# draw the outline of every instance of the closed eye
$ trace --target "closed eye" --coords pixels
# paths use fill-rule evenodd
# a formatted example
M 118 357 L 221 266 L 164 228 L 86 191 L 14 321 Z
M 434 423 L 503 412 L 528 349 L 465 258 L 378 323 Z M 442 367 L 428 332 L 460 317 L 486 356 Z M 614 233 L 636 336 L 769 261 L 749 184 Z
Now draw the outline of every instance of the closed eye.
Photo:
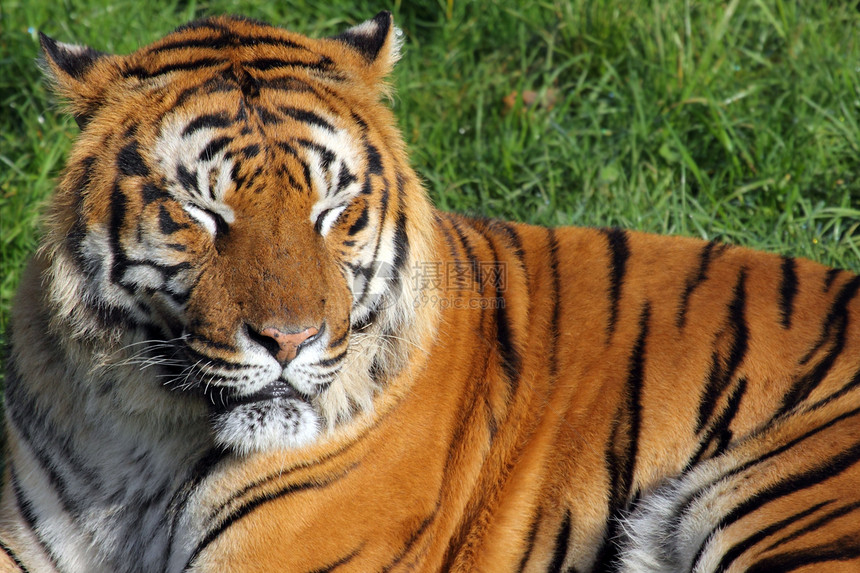
M 222 236 L 227 234 L 230 229 L 229 224 L 222 214 L 205 208 L 201 208 L 190 204 L 186 204 L 183 206 L 188 214 L 202 225 L 214 236 Z
M 345 209 L 347 205 L 340 205 L 322 211 L 317 218 L 314 224 L 316 232 L 324 236 L 328 233 L 341 214 Z

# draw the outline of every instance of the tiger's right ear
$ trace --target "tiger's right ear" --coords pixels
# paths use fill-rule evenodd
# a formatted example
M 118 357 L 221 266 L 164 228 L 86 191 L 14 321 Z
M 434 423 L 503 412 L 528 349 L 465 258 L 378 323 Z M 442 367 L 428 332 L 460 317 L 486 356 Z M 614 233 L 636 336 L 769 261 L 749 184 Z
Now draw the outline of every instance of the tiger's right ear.
M 59 95 L 69 102 L 72 114 L 80 127 L 84 127 L 101 101 L 104 87 L 113 79 L 114 66 L 105 64 L 109 61 L 113 61 L 114 57 L 84 46 L 59 42 L 40 32 L 39 36 L 43 54 L 43 68 Z

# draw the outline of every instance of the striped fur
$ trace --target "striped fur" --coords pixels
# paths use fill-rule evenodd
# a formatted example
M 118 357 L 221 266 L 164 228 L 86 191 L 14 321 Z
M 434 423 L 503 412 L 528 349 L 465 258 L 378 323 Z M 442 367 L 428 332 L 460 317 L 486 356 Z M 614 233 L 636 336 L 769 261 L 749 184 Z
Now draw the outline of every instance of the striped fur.
M 386 92 L 384 79 L 398 57 L 398 34 L 386 12 L 334 38 L 315 40 L 241 18 L 196 21 L 129 56 L 114 56 L 44 38 L 45 66 L 83 129 L 55 195 L 41 248 L 25 274 L 14 310 L 5 404 L 9 453 L 0 520 L 0 565 L 9 570 L 78 572 L 225 571 L 626 571 L 857 571 L 860 557 L 860 277 L 805 261 L 716 243 L 607 229 L 551 229 L 446 214 L 432 209 L 408 162 L 390 112 L 379 101 Z M 311 332 L 288 358 L 281 338 Z

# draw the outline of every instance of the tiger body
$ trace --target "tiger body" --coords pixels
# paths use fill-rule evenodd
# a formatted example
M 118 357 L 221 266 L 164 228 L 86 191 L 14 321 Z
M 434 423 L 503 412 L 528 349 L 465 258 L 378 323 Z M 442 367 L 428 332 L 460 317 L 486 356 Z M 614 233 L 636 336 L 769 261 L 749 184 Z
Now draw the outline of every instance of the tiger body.
M 243 19 L 223 18 L 195 22 L 128 57 L 109 56 L 43 39 L 48 65 L 83 129 L 51 209 L 47 237 L 22 281 L 13 316 L 5 405 L 9 449 L 0 534 L 11 570 L 80 571 L 854 571 L 860 567 L 860 416 L 860 277 L 814 263 L 712 242 L 608 229 L 546 228 L 445 214 L 431 207 L 405 155 L 390 112 L 378 101 L 384 77 L 397 58 L 397 37 L 387 13 L 335 37 L 318 41 Z

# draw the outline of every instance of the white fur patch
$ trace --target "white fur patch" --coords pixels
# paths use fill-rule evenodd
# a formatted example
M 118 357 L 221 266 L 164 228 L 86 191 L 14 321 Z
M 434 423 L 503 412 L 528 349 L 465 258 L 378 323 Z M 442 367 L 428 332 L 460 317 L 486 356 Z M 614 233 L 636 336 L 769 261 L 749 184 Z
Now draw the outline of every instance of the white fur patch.
M 225 413 L 217 414 L 214 418 L 214 426 L 218 443 L 242 455 L 282 448 L 295 448 L 311 443 L 319 434 L 319 418 L 310 405 L 299 400 L 288 398 L 276 398 L 258 402 L 240 405 Z
M 214 235 L 216 231 L 215 221 L 211 213 L 219 215 L 229 224 L 235 220 L 235 214 L 225 202 L 225 197 L 233 187 L 232 172 L 235 161 L 227 156 L 228 146 L 209 156 L 201 157 L 201 153 L 218 135 L 219 131 L 215 128 L 201 128 L 188 135 L 182 135 L 188 122 L 174 117 L 171 121 L 165 123 L 154 148 L 154 155 L 162 172 L 169 178 L 171 194 L 180 201 L 187 212 Z M 196 191 L 190 191 L 179 182 L 177 174 L 182 169 L 191 174 Z
M 619 572 L 636 573 L 674 573 L 682 571 L 703 572 L 713 570 L 721 556 L 721 552 L 712 550 L 718 548 L 719 532 L 715 528 L 720 518 L 728 513 L 736 503 L 737 493 L 733 491 L 734 483 L 730 478 L 721 478 L 727 470 L 725 459 L 716 459 L 702 465 L 680 479 L 672 480 L 642 498 L 637 507 L 623 522 Z M 693 560 L 704 546 L 703 551 L 693 570 Z

